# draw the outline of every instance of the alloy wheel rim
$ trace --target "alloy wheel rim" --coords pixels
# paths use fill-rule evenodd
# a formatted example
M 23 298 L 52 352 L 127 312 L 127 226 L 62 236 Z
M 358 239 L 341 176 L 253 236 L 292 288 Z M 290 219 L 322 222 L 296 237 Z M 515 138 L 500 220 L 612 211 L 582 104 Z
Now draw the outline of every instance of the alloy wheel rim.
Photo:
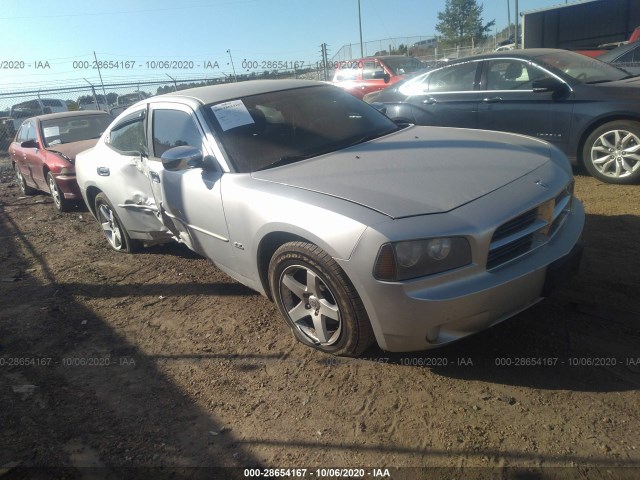
M 339 340 L 342 330 L 342 317 L 334 294 L 320 276 L 315 272 L 302 265 L 293 265 L 286 268 L 280 275 L 279 288 L 280 298 L 287 312 L 288 317 L 294 326 L 313 343 L 323 346 L 331 346 Z
M 17 165 L 15 165 L 15 173 L 19 188 L 23 194 L 26 192 L 26 183 L 24 178 L 20 172 Z
M 602 134 L 595 142 L 591 151 L 591 161 L 596 170 L 601 174 L 609 177 L 618 178 L 624 178 L 629 176 L 640 170 L 640 138 L 633 133 L 625 130 L 612 130 Z
M 112 211 L 106 204 L 101 204 L 98 209 L 100 218 L 100 223 L 104 233 L 111 246 L 116 250 L 120 250 L 122 247 L 122 234 Z
M 52 176 L 49 176 L 49 189 L 55 204 L 58 208 L 60 208 L 61 202 L 60 193 L 55 182 L 55 181 Z

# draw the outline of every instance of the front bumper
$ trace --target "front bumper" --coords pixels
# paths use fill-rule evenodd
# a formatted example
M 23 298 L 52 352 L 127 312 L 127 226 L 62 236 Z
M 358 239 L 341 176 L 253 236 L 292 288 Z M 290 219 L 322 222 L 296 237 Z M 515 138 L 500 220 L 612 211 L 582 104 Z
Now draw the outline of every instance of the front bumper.
M 81 200 L 82 196 L 75 175 L 63 174 L 54 175 L 54 179 L 55 179 L 59 189 L 64 196 L 65 199 L 74 200 Z
M 564 280 L 568 279 L 577 270 L 582 252 L 581 238 L 584 222 L 584 211 L 581 203 L 576 199 L 572 211 L 558 232 L 546 244 L 499 268 L 489 271 L 478 265 L 467 267 L 441 274 L 404 282 L 383 282 L 366 278 L 364 269 L 359 272 L 358 277 L 367 279 L 356 286 L 365 306 L 379 345 L 382 349 L 394 352 L 419 351 L 441 346 L 493 326 L 525 310 L 540 301 Z

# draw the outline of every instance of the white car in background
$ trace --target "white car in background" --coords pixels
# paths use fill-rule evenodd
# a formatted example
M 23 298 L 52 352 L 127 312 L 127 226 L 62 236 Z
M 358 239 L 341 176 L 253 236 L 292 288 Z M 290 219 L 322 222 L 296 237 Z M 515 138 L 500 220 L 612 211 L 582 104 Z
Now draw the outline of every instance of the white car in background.
M 81 97 L 78 102 L 78 109 L 83 111 L 90 110 L 96 110 L 109 111 L 109 106 L 107 101 L 104 95 L 91 96 L 90 99 L 86 97 Z

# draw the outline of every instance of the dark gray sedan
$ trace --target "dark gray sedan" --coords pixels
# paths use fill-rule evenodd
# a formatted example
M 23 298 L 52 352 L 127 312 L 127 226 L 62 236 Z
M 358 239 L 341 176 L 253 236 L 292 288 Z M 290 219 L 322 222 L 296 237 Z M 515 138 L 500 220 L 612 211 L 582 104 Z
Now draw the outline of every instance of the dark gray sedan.
M 566 153 L 572 163 L 585 166 L 591 175 L 605 182 L 622 184 L 637 183 L 640 177 L 640 80 L 627 72 L 597 60 L 565 50 L 545 49 L 532 49 L 497 53 L 465 58 L 415 78 L 396 89 L 383 90 L 373 101 L 385 106 L 387 115 L 395 120 L 422 125 L 449 126 L 504 131 L 524 134 L 549 141 Z

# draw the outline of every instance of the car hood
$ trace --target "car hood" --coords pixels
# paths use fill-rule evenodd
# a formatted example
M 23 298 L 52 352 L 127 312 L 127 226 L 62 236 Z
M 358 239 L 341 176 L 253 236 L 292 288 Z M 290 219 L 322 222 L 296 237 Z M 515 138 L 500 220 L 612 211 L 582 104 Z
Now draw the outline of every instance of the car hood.
M 73 161 L 77 155 L 79 153 L 92 147 L 96 145 L 98 139 L 89 139 L 80 141 L 50 146 L 46 148 L 47 151 L 55 153 L 59 153 L 70 160 Z
M 601 92 L 607 92 L 608 95 L 617 95 L 621 97 L 627 97 L 630 95 L 636 97 L 640 91 L 640 76 L 615 81 L 592 84 L 584 84 L 592 88 L 596 88 Z
M 545 142 L 519 135 L 477 130 L 414 126 L 369 142 L 293 164 L 252 173 L 253 178 L 286 185 L 332 196 L 364 206 L 394 218 L 447 212 L 490 193 L 534 170 L 549 161 L 549 145 Z

